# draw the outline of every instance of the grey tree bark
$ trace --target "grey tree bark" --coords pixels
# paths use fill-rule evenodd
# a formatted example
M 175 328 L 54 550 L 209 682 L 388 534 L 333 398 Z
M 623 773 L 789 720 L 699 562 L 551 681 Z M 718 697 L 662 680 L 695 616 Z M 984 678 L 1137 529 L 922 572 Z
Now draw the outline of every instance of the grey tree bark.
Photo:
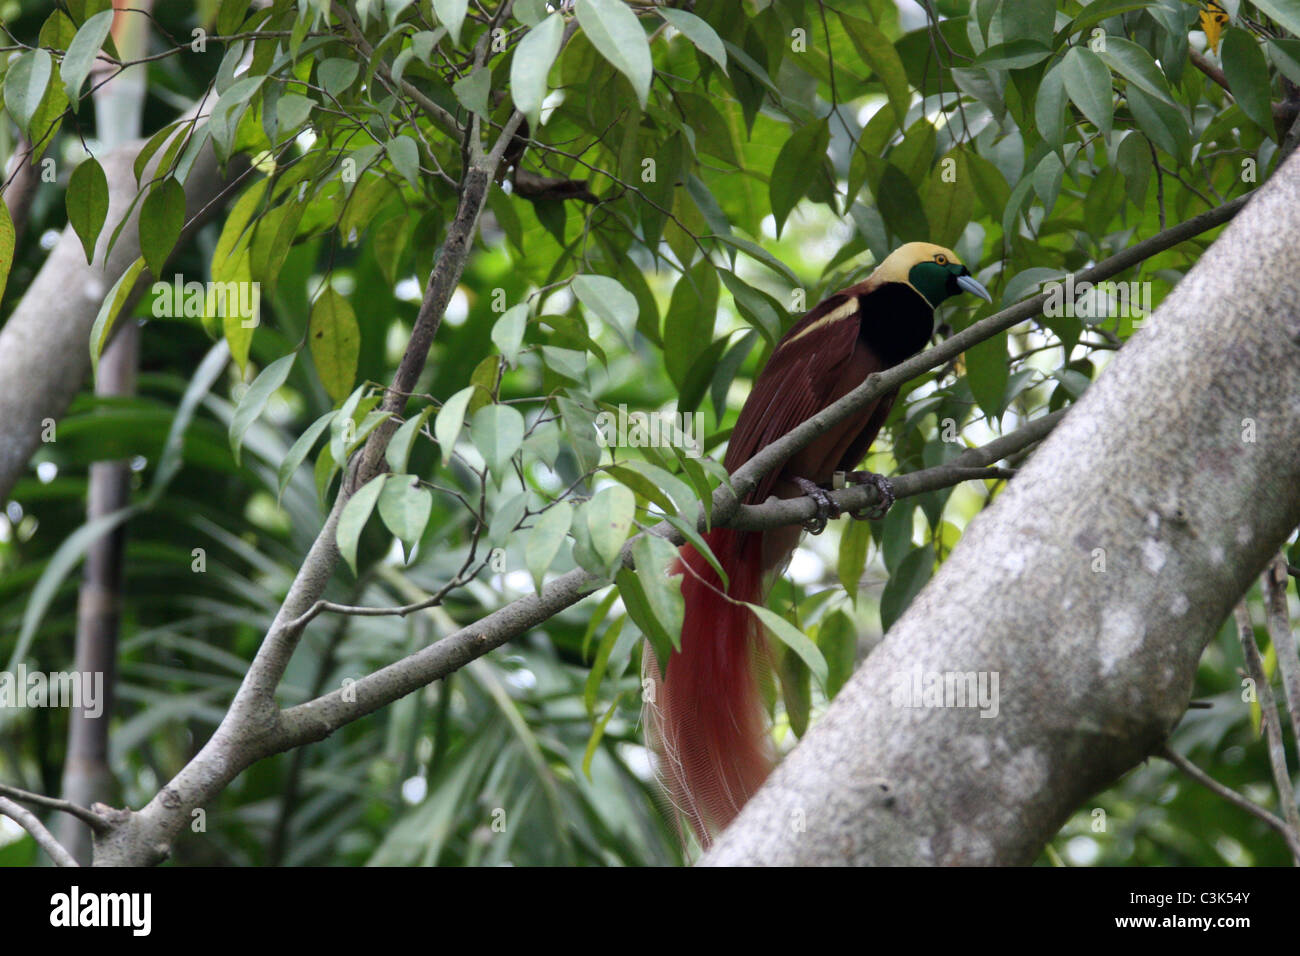
M 1064 419 L 999 498 L 973 522 L 948 560 L 834 701 L 826 716 L 781 765 L 703 860 L 706 865 L 1028 864 L 1083 800 L 1158 749 L 1185 710 L 1199 656 L 1234 605 L 1300 520 L 1300 280 L 1295 251 L 1300 244 L 1300 159 L 1293 155 L 1251 201 Z M 899 689 L 944 672 L 985 672 L 999 676 L 998 714 L 988 718 L 971 708 L 911 706 Z

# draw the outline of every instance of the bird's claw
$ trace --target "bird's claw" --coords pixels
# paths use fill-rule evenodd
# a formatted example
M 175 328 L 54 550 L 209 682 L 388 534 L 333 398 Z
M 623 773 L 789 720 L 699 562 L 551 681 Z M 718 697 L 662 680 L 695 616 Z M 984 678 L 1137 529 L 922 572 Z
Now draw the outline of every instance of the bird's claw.
M 855 520 L 879 520 L 885 516 L 896 499 L 892 484 L 885 476 L 867 471 L 844 472 L 844 480 L 849 483 L 858 484 L 871 484 L 876 488 L 880 498 L 876 505 L 849 515 Z
M 804 530 L 816 536 L 824 531 L 828 519 L 837 515 L 837 510 L 826 491 L 814 482 L 800 477 L 795 477 L 794 482 L 806 496 L 812 499 L 817 507 L 816 515 L 803 523 Z

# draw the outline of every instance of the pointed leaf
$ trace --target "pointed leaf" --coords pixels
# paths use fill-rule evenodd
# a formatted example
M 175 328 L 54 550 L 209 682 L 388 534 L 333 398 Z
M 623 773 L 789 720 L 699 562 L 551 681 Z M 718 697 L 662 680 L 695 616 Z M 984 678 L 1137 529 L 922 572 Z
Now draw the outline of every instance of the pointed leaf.
M 167 177 L 152 188 L 142 203 L 139 220 L 139 238 L 142 255 L 152 274 L 156 277 L 161 277 L 167 259 L 180 236 L 186 218 L 186 201 L 184 189 L 178 180 L 173 177 Z
M 826 662 L 821 653 L 811 639 L 782 616 L 763 606 L 746 602 L 746 606 L 750 608 L 773 636 L 802 659 L 823 687 L 826 685 L 828 671 Z
M 542 590 L 544 576 L 559 552 L 572 524 L 573 508 L 566 501 L 557 501 L 535 519 L 534 523 L 524 536 L 522 544 L 528 570 L 532 575 L 538 595 Z
M 607 564 L 611 564 L 617 559 L 630 531 L 635 513 L 635 495 L 622 485 L 613 485 L 600 489 L 584 506 L 584 515 L 592 546 L 598 556 Z
M 431 514 L 433 501 L 431 492 L 421 485 L 417 475 L 397 474 L 390 477 L 378 499 L 378 508 L 381 518 L 390 531 L 405 545 L 408 561 L 411 552 L 423 534 Z
M 471 419 L 470 434 L 472 442 L 483 456 L 489 470 L 496 477 L 501 477 L 505 472 L 511 459 L 521 446 L 526 428 L 523 416 L 515 409 L 507 405 L 489 404 L 478 410 Z
M 660 16 L 686 37 L 703 53 L 719 65 L 723 72 L 727 73 L 727 60 L 725 46 L 715 30 L 705 21 L 692 13 L 663 6 L 656 8 Z
M 538 125 L 540 110 L 547 93 L 547 79 L 549 71 L 559 52 L 563 33 L 563 20 L 559 14 L 552 14 L 527 33 L 515 49 L 511 65 L 511 96 L 517 108 L 526 116 L 533 127 Z
M 359 538 L 387 481 L 388 474 L 379 474 L 360 489 L 347 501 L 339 518 L 336 530 L 336 541 L 341 555 L 355 574 L 356 570 L 356 554 Z
M 312 306 L 309 324 L 310 350 L 320 379 L 330 397 L 337 401 L 348 395 L 352 389 L 359 360 L 360 330 L 350 302 L 328 285 Z
M 471 385 L 457 392 L 446 401 L 438 412 L 434 424 L 434 435 L 440 449 L 444 466 L 450 461 L 456 442 L 463 426 L 469 403 L 476 390 L 476 386 Z
M 69 221 L 82 243 L 88 263 L 93 261 L 95 243 L 106 219 L 108 208 L 108 186 L 106 176 L 99 162 L 93 157 L 89 157 L 76 167 L 70 177 L 65 200 Z
M 90 71 L 111 27 L 116 12 L 110 9 L 96 14 L 88 19 L 78 30 L 65 54 L 60 69 L 67 96 L 75 102 L 85 79 Z
M 244 393 L 234 411 L 229 429 L 229 438 L 236 463 L 240 462 L 240 453 L 243 437 L 248 428 L 261 414 L 273 393 L 282 386 L 287 379 L 297 354 L 293 352 L 271 363 L 261 372 Z
M 1105 135 L 1109 134 L 1112 124 L 1114 103 L 1112 95 L 1110 71 L 1098 55 L 1085 47 L 1074 46 L 1068 51 L 1063 62 L 1065 88 L 1070 98 L 1079 108 L 1087 119 Z
M 629 79 L 643 110 L 646 105 L 653 72 L 653 66 L 646 34 L 635 14 L 620 0 L 577 0 L 575 8 L 578 21 L 587 37 L 604 58 Z

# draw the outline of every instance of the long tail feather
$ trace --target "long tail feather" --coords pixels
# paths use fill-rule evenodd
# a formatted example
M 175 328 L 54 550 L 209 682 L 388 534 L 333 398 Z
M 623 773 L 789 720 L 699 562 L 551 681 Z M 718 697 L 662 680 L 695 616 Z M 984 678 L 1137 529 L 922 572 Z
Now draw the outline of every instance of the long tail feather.
M 685 816 L 704 848 L 710 844 L 712 835 L 725 827 L 765 779 L 774 762 L 756 677 L 756 665 L 766 654 L 761 624 L 753 613 L 739 602 L 757 603 L 763 601 L 762 534 L 714 528 L 705 538 L 729 577 L 728 600 L 719 577 L 710 564 L 689 545 L 680 549 L 677 570 L 681 572 L 685 612 L 680 651 L 673 653 L 663 676 L 652 652 L 647 649 L 646 676 L 653 682 L 646 709 L 650 739 L 659 757 L 659 771 L 674 806 Z

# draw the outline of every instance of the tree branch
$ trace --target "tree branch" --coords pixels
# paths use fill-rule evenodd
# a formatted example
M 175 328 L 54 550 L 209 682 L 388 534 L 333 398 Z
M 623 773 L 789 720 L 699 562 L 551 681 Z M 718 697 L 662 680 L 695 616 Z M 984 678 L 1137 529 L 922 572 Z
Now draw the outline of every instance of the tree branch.
M 542 596 L 529 595 L 407 657 L 362 678 L 343 689 L 283 711 L 281 725 L 284 735 L 276 744 L 283 749 L 322 738 L 334 730 L 448 674 L 497 647 L 608 582 L 577 568 L 544 587 Z M 1065 414 L 1061 409 L 983 447 L 969 449 L 950 463 L 892 479 L 896 498 L 910 497 L 967 480 L 1003 477 L 1003 472 L 983 467 L 1042 439 Z M 807 497 L 770 501 L 758 506 L 743 506 L 725 525 L 754 531 L 801 523 L 814 515 L 817 506 Z M 859 486 L 830 492 L 832 500 L 846 512 L 855 512 L 878 502 L 878 492 L 873 486 Z M 665 521 L 647 533 L 657 533 L 681 545 L 685 539 Z M 627 548 L 623 557 L 631 562 Z
M 61 845 L 34 814 L 12 801 L 4 797 L 0 797 L 0 814 L 10 817 L 31 835 L 35 841 L 51 858 L 59 867 L 75 867 L 80 866 L 69 852 Z
M 1281 835 L 1286 842 L 1294 858 L 1300 863 L 1300 838 L 1287 826 L 1286 822 L 1257 804 L 1211 777 L 1190 761 L 1169 747 L 1164 745 L 1156 755 L 1173 764 L 1187 776 L 1226 801 L 1262 821 Z
M 1300 834 L 1300 812 L 1297 808 L 1286 755 L 1281 723 L 1276 702 L 1255 637 L 1249 611 L 1243 598 L 1234 608 L 1234 616 L 1248 674 L 1253 684 L 1260 709 L 1262 729 L 1279 799 L 1279 805 L 1292 833 Z M 1300 856 L 1296 856 L 1295 863 L 1300 867 Z
M 110 824 L 103 817 L 91 810 L 66 800 L 34 793 L 0 783 L 0 796 L 67 813 L 86 823 L 93 831 L 100 832 L 105 831 Z
M 1296 747 L 1300 749 L 1300 656 L 1297 652 L 1296 639 L 1291 628 L 1287 598 L 1287 567 L 1285 556 L 1279 552 L 1261 577 L 1268 633 L 1281 671 L 1283 693 Z

